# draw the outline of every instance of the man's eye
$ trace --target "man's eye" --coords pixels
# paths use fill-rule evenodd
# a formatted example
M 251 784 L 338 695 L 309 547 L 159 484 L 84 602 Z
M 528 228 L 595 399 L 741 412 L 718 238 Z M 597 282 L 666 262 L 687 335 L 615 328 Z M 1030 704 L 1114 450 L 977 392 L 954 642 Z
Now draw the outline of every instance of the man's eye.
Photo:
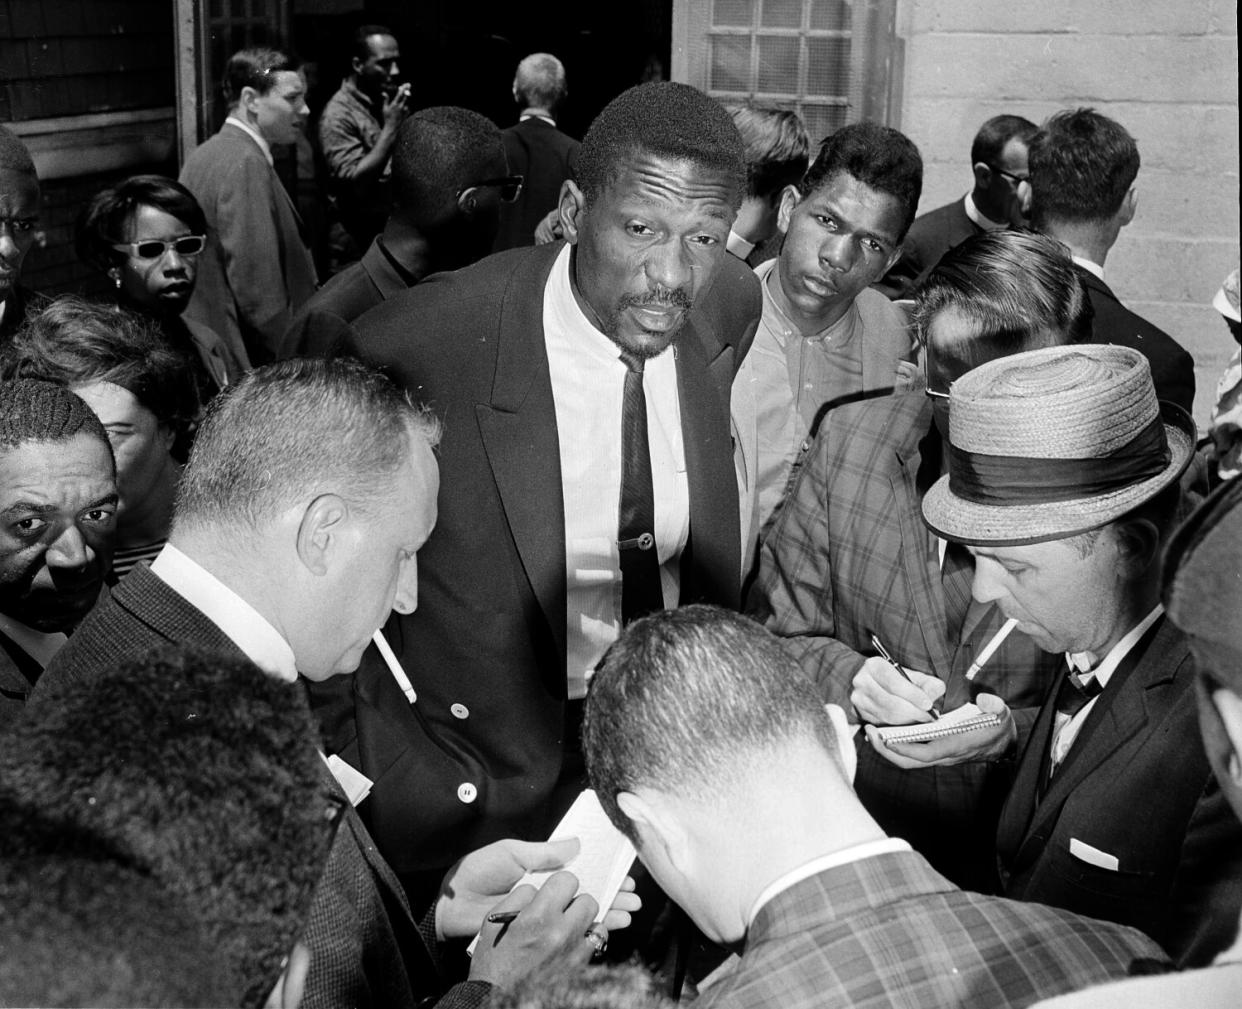
M 832 230 L 836 229 L 836 220 L 826 215 L 816 215 L 816 219 L 819 224 L 824 227 Z
M 714 236 L 708 235 L 699 235 L 689 239 L 693 243 L 705 247 L 711 247 L 719 244 L 719 239 Z
M 95 523 L 101 523 L 109 521 L 114 516 L 114 510 L 111 508 L 100 508 L 92 509 L 85 513 L 85 519 L 90 522 Z
M 627 227 L 628 233 L 638 236 L 647 236 L 654 233 L 651 228 L 643 224 L 637 223 L 630 223 Z
M 36 517 L 29 517 L 16 522 L 13 527 L 20 536 L 31 537 L 40 533 L 46 528 L 47 524 L 44 520 Z
M 874 253 L 881 253 L 884 251 L 882 245 L 873 239 L 868 239 L 863 242 L 865 248 Z

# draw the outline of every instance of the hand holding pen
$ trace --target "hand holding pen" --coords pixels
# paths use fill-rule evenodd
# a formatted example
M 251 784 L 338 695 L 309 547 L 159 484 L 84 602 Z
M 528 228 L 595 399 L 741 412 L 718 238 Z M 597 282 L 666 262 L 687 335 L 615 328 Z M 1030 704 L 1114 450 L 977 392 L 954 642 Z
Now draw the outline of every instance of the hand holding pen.
M 871 635 L 872 643 L 879 655 L 866 660 L 854 679 L 850 699 L 861 721 L 879 725 L 897 725 L 931 721 L 940 716 L 936 707 L 945 692 L 945 684 L 936 677 L 904 667 L 893 658 L 877 636 Z

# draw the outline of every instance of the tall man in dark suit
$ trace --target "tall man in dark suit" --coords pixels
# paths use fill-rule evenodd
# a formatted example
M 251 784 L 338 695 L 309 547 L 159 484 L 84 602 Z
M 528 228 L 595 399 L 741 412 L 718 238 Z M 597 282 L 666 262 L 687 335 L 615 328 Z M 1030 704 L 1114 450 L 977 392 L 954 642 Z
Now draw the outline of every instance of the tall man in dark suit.
M 392 213 L 359 262 L 335 275 L 307 301 L 290 325 L 281 347 L 280 357 L 328 355 L 345 338 L 350 324 L 365 312 L 432 273 L 458 269 L 488 254 L 497 229 L 500 207 L 521 189 L 521 179 L 509 176 L 499 130 L 485 117 L 466 109 L 444 106 L 421 110 L 401 124 L 391 156 Z
M 118 503 L 113 454 L 104 427 L 83 400 L 63 386 L 29 379 L 0 381 L 0 571 L 0 726 L 18 713 L 49 662 L 97 600 L 111 561 Z
M 19 284 L 23 261 L 34 243 L 40 215 L 41 193 L 35 167 L 27 149 L 17 136 L 6 127 L 0 126 L 0 341 L 18 329 L 26 316 L 32 294 Z
M 1192 412 L 1195 389 L 1194 363 L 1190 354 L 1168 334 L 1126 308 L 1104 280 L 1106 259 L 1124 226 L 1129 225 L 1137 210 L 1137 192 L 1134 185 L 1141 163 L 1135 139 L 1119 123 L 1088 108 L 1058 112 L 1048 119 L 1029 143 L 1031 226 L 1068 246 L 1087 290 L 1095 313 L 1095 341 L 1134 348 L 1147 356 L 1158 396 Z
M 411 612 L 417 604 L 416 554 L 435 523 L 438 477 L 433 448 L 439 426 L 382 377 L 355 362 L 287 361 L 252 372 L 213 402 L 184 473 L 170 541 L 152 565 L 136 567 L 83 625 L 41 682 L 31 705 L 54 703 L 56 686 L 87 680 L 111 663 L 141 655 L 161 644 L 189 645 L 249 659 L 265 673 L 292 683 L 300 674 L 312 682 L 352 671 L 390 611 Z M 582 939 L 596 912 L 593 899 L 574 899 L 578 881 L 568 874 L 554 875 L 539 893 L 520 892 L 503 908 L 523 911 L 501 938 L 488 925 L 470 968 L 470 981 L 447 991 L 396 878 L 350 806 L 337 836 L 310 912 L 305 939 L 312 955 L 305 1006 L 412 1006 L 442 994 L 441 1006 L 478 1005 L 491 984 L 516 980 L 539 958 L 553 953 L 587 960 L 593 947 Z M 423 923 L 438 938 L 474 935 L 489 910 L 531 865 L 554 869 L 570 852 L 556 846 L 501 842 L 462 860 Z M 365 781 L 336 764 L 339 798 L 357 800 Z
M 240 50 L 231 57 L 225 71 L 224 88 L 230 112 L 219 132 L 192 152 L 182 169 L 180 180 L 201 203 L 208 225 L 208 243 L 198 259 L 198 279 L 185 316 L 209 327 L 226 340 L 240 361 L 257 365 L 272 359 L 292 316 L 316 289 L 316 272 L 297 211 L 272 166 L 271 145 L 294 143 L 308 116 L 305 79 L 294 59 L 270 48 Z
M 934 871 L 906 842 L 886 836 L 849 788 L 853 752 L 843 720 L 830 718 L 816 689 L 775 637 L 745 618 L 713 607 L 695 606 L 651 616 L 628 627 L 603 658 L 588 695 L 583 741 L 592 782 L 613 823 L 632 839 L 647 869 L 710 938 L 723 943 L 743 943 L 741 959 L 694 1003 L 708 1009 L 803 1009 L 832 1005 L 886 1009 L 895 1006 L 988 1007 L 1026 1006 L 1033 998 L 1124 975 L 1132 958 L 1159 956 L 1156 945 L 1134 930 L 1087 920 L 1067 912 L 964 892 Z
M 502 208 L 500 228 L 495 240 L 494 251 L 533 245 L 536 226 L 557 206 L 562 182 L 571 176 L 573 161 L 580 143 L 557 129 L 555 117 L 567 94 L 564 66 L 556 57 L 546 53 L 537 53 L 526 57 L 518 65 L 513 85 L 513 97 L 522 110 L 517 124 L 504 130 L 502 135 L 510 172 L 523 176 L 524 184 L 516 203 Z
M 746 187 L 741 140 L 727 112 L 697 90 L 677 83 L 634 87 L 612 102 L 593 123 L 580 151 L 577 181 L 566 183 L 559 208 L 568 243 L 506 253 L 400 293 L 358 320 L 354 351 L 386 368 L 445 419 L 439 523 L 421 554 L 420 609 L 386 628 L 409 687 L 373 652 L 363 661 L 337 744 L 353 751 L 375 786 L 363 809 L 383 851 L 414 887 L 475 845 L 499 836 L 541 836 L 549 829 L 558 778 L 568 796 L 582 782 L 576 741 L 586 677 L 636 598 L 649 608 L 703 599 L 738 605 L 739 530 L 729 425 L 729 386 L 756 328 L 760 297 L 752 271 L 724 251 L 728 232 Z M 622 493 L 654 503 L 641 534 L 621 536 Z M 646 450 L 624 453 L 622 422 L 627 414 L 646 427 Z M 690 312 L 708 288 L 719 310 Z M 621 576 L 636 556 L 645 570 Z M 647 458 L 647 491 L 636 472 Z
M 1242 901 L 1242 834 L 1198 745 L 1192 657 L 1183 634 L 1165 618 L 1160 599 L 1160 555 L 1182 504 L 1178 480 L 1194 453 L 1195 428 L 1190 416 L 1171 403 L 1158 404 L 1145 357 L 1129 348 L 1091 344 L 1034 351 L 988 363 L 961 378 L 951 387 L 949 472 L 924 496 L 923 513 L 933 533 L 967 546 L 975 559 L 974 598 L 992 604 L 1044 650 L 1065 656 L 1031 729 L 1015 724 L 1002 700 L 986 692 L 975 699 L 980 707 L 999 716 L 997 725 L 930 742 L 883 747 L 868 729 L 876 749 L 909 766 L 948 759 L 988 760 L 1019 754 L 998 831 L 997 850 L 1003 894 L 1141 928 L 1184 964 L 1202 965 L 1232 939 Z
M 844 406 L 827 413 L 782 511 L 761 546 L 757 579 L 747 607 L 784 641 L 827 700 L 844 706 L 852 721 L 885 725 L 930 721 L 932 704 L 955 706 L 968 699 L 972 687 L 964 673 L 1003 621 L 995 606 L 970 604 L 972 561 L 965 551 L 946 551 L 924 527 L 918 510 L 922 496 L 948 464 L 943 447 L 949 423 L 944 394 L 956 379 L 981 363 L 1021 350 L 1083 340 L 1090 335 L 1090 307 L 1063 249 L 1047 238 L 1010 230 L 969 239 L 946 256 L 921 290 L 915 313 L 928 375 L 927 395 L 917 391 Z M 892 767 L 863 746 L 856 786 L 860 798 L 886 831 L 905 838 L 939 870 L 966 888 L 987 891 L 996 887 L 992 851 L 1005 778 L 983 764 L 906 773 Z M 1019 709 L 1039 704 L 1054 664 L 1028 637 L 1012 635 L 979 674 L 975 689 L 985 686 Z M 910 686 L 876 651 L 874 634 L 919 686 Z
M 922 214 L 915 220 L 906 236 L 901 257 L 875 287 L 891 298 L 910 298 L 930 271 L 948 251 L 972 236 L 1011 226 L 1025 227 L 1029 200 L 1027 159 L 1029 142 L 1037 129 L 1034 123 L 1017 115 L 999 115 L 986 121 L 973 139 L 970 153 L 974 186 L 964 197 Z

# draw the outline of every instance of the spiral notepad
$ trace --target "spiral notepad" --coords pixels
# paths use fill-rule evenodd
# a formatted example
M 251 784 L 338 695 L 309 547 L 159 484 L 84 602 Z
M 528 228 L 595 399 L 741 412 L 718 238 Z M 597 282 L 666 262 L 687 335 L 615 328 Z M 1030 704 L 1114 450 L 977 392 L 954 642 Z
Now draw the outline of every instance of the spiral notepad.
M 984 712 L 972 703 L 967 703 L 932 722 L 890 727 L 880 727 L 875 730 L 887 745 L 893 742 L 925 742 L 999 724 L 1001 720 L 1001 715 Z

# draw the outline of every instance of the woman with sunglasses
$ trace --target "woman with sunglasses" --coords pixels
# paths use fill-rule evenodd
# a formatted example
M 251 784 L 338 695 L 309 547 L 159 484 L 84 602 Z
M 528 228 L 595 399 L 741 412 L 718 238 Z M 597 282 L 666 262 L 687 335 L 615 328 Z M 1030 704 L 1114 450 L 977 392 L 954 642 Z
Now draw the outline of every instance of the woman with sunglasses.
M 76 246 L 79 258 L 105 272 L 113 284 L 118 305 L 155 321 L 169 344 L 189 359 L 202 404 L 249 368 L 249 362 L 239 360 L 221 337 L 209 328 L 182 316 L 195 288 L 198 255 L 205 246 L 206 222 L 202 208 L 189 190 L 177 182 L 159 175 L 138 175 L 98 193 L 79 216 L 76 232 Z

